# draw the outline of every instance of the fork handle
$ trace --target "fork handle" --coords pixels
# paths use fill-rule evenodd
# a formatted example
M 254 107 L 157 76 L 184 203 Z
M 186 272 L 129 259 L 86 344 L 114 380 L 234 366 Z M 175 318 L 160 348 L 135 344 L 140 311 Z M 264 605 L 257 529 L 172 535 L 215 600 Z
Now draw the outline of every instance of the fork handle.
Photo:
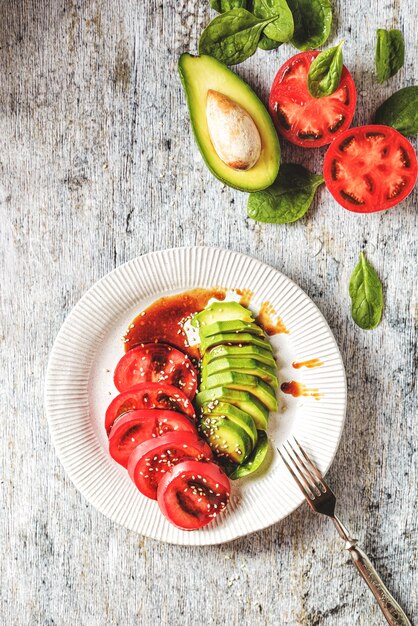
M 382 612 L 390 626 L 412 626 L 412 625 L 403 610 L 386 587 L 372 564 L 363 550 L 357 545 L 359 541 L 351 538 L 348 530 L 335 514 L 331 518 L 341 538 L 345 540 L 347 549 L 351 557 L 353 562 L 360 574 L 367 584 L 375 597 Z
M 348 540 L 346 547 L 352 559 L 354 564 L 374 595 L 380 607 L 382 612 L 390 626 L 412 626 L 404 611 L 396 601 L 384 584 L 377 572 L 365 553 L 357 544 L 356 540 Z

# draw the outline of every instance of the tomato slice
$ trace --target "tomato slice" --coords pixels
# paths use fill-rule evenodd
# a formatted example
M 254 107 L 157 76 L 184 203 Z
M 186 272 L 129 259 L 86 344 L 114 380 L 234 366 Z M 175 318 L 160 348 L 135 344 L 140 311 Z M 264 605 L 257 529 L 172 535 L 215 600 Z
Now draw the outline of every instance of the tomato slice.
M 212 462 L 202 462 L 190 460 L 184 460 L 176 465 L 171 471 L 165 474 L 158 486 L 158 502 L 162 512 L 168 520 L 176 526 L 184 530 L 193 530 L 204 527 L 211 522 L 226 508 L 230 493 L 230 481 L 219 466 Z
M 110 432 L 109 439 L 109 452 L 113 459 L 126 468 L 129 457 L 134 448 L 145 441 L 162 436 L 168 432 L 189 432 L 197 435 L 196 427 L 189 418 L 182 414 L 174 411 L 153 409 L 144 409 L 129 412 L 117 419 Z
M 198 461 L 204 459 L 212 459 L 212 453 L 210 447 L 194 433 L 180 432 L 170 432 L 156 439 L 149 440 L 136 447 L 130 455 L 128 463 L 128 471 L 131 478 L 141 493 L 151 499 L 157 499 L 157 487 L 164 474 L 185 458 L 190 458 Z
M 121 359 L 115 368 L 114 382 L 117 389 L 122 392 L 137 384 L 144 382 L 164 382 L 180 389 L 191 399 L 195 396 L 197 385 L 197 377 L 196 372 L 189 357 L 176 348 L 164 343 L 146 343 L 129 350 Z
M 368 125 L 347 130 L 332 143 L 324 158 L 324 176 L 327 187 L 338 203 L 346 209 L 354 212 L 367 213 L 388 209 L 398 204 L 412 191 L 417 179 L 418 168 L 416 154 L 410 142 L 396 130 L 382 125 Z
M 307 84 L 307 77 L 311 63 L 319 53 L 318 51 L 307 51 L 296 55 L 283 64 L 275 77 L 270 94 L 269 103 L 270 112 L 278 132 L 292 143 L 303 147 L 314 148 L 326 145 L 350 126 L 354 115 L 356 100 L 356 89 L 352 77 L 344 65 L 343 69 L 340 84 L 336 91 L 329 96 L 314 98 L 309 92 Z
M 179 389 L 165 383 L 154 383 L 150 382 L 136 385 L 116 396 L 110 404 L 106 412 L 105 421 L 105 427 L 108 434 L 116 419 L 121 415 L 130 411 L 141 409 L 165 409 L 180 412 L 195 420 L 195 414 L 193 406 L 189 398 Z

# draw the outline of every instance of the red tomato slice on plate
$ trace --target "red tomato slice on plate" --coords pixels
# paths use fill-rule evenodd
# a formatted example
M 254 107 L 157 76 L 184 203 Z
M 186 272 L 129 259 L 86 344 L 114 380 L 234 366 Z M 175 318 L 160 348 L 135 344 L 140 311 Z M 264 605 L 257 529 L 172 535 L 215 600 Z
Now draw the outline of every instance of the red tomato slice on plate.
M 129 475 L 141 493 L 151 499 L 157 499 L 157 487 L 162 478 L 168 471 L 185 458 L 190 458 L 198 461 L 204 459 L 212 459 L 212 453 L 210 447 L 202 440 L 198 438 L 196 434 L 184 432 L 170 432 L 158 438 L 147 441 L 136 447 L 129 457 L 128 466 Z
M 195 414 L 193 406 L 189 398 L 179 389 L 170 385 L 163 383 L 142 383 L 132 387 L 128 390 L 123 392 L 114 398 L 107 409 L 105 419 L 105 427 L 108 434 L 116 419 L 121 415 L 130 411 L 142 409 L 166 409 L 182 413 L 195 420 Z
M 182 390 L 188 398 L 193 398 L 196 392 L 197 384 L 197 375 L 192 363 L 188 356 L 170 345 L 162 343 L 149 343 L 139 345 L 126 353 L 115 367 L 114 382 L 118 390 L 122 392 L 137 384 L 144 382 L 165 382 Z
M 190 460 L 184 460 L 177 465 L 161 479 L 158 488 L 158 502 L 162 512 L 168 520 L 176 526 L 184 530 L 194 530 L 207 525 L 226 508 L 230 493 L 230 483 L 228 478 L 214 462 L 201 462 Z
M 397 205 L 412 191 L 417 179 L 418 168 L 416 154 L 410 142 L 396 130 L 382 125 L 368 125 L 347 130 L 332 143 L 324 158 L 324 178 L 328 189 L 339 204 L 350 211 L 366 213 L 384 210 Z
M 134 448 L 145 441 L 159 437 L 169 432 L 189 432 L 197 435 L 196 427 L 189 418 L 182 414 L 169 410 L 146 409 L 142 410 L 131 411 L 118 418 L 111 429 L 109 437 L 109 452 L 113 459 L 126 468 L 129 457 Z
M 344 65 L 339 87 L 333 94 L 319 98 L 314 97 L 308 92 L 307 79 L 310 65 L 319 53 L 318 51 L 307 51 L 294 56 L 286 62 L 279 70 L 276 76 L 270 93 L 269 104 L 270 113 L 276 126 L 278 132 L 290 142 L 303 147 L 316 148 L 329 144 L 337 136 L 349 127 L 353 119 L 356 102 L 356 87 L 350 74 Z

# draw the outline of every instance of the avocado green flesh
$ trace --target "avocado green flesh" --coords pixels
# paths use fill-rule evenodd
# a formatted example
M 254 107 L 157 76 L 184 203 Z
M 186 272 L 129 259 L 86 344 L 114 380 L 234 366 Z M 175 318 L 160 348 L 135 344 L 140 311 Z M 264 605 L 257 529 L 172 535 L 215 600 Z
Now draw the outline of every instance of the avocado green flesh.
M 249 86 L 233 72 L 217 60 L 207 55 L 195 56 L 186 53 L 181 55 L 178 66 L 180 77 L 185 91 L 192 127 L 199 149 L 206 164 L 212 173 L 225 184 L 243 191 L 254 192 L 267 188 L 274 182 L 277 176 L 280 162 L 280 147 L 278 137 L 271 118 L 266 108 Z M 213 147 L 208 128 L 206 113 L 206 106 L 207 94 L 209 90 L 214 90 L 228 97 L 244 109 L 251 117 L 257 127 L 261 140 L 261 154 L 255 165 L 248 170 L 242 171 L 236 170 L 226 165 L 217 154 Z
M 239 321 L 251 323 L 254 321 L 251 312 L 237 302 L 225 302 L 214 302 L 209 306 L 194 316 L 191 322 L 192 326 L 197 327 L 208 325 L 219 322 L 239 320 Z
M 248 459 L 229 474 L 229 479 L 235 480 L 249 475 L 258 470 L 265 460 L 269 448 L 269 444 L 267 434 L 263 431 L 258 431 L 258 441 L 256 446 Z
M 211 376 L 226 370 L 230 370 L 245 374 L 256 376 L 268 384 L 274 389 L 278 389 L 278 381 L 275 369 L 262 363 L 254 359 L 246 358 L 237 358 L 233 359 L 227 358 L 221 358 L 209 363 L 202 372 L 202 383 L 205 384 L 207 377 Z
M 232 320 L 228 321 L 224 321 L 206 325 L 202 325 L 199 330 L 201 339 L 222 333 L 224 334 L 233 332 L 238 333 L 243 332 L 262 337 L 264 337 L 264 333 L 260 326 L 254 323 L 248 323 L 237 320 Z
M 219 457 L 227 459 L 239 464 L 243 463 L 251 453 L 253 448 L 252 441 L 246 432 L 237 424 L 224 417 L 219 416 L 216 418 L 204 417 L 201 423 L 202 432 L 214 453 Z
M 266 345 L 262 347 L 251 344 L 239 346 L 233 345 L 218 345 L 205 353 L 202 360 L 202 369 L 214 361 L 221 358 L 227 358 L 232 361 L 239 360 L 242 358 L 250 358 L 276 369 L 276 364 L 269 344 L 266 341 Z
M 246 412 L 231 404 L 224 402 L 215 401 L 211 403 L 206 403 L 202 408 L 202 413 L 205 418 L 211 418 L 215 416 L 222 416 L 227 418 L 231 421 L 234 422 L 246 432 L 252 441 L 253 446 L 255 446 L 257 439 L 257 430 L 252 417 Z
M 247 344 L 251 344 L 262 348 L 266 346 L 266 349 L 269 345 L 265 339 L 251 334 L 249 333 L 240 332 L 236 333 L 222 333 L 201 339 L 200 349 L 201 353 L 205 353 L 209 349 L 220 344 L 242 345 Z M 271 346 L 270 351 L 271 353 Z
M 196 396 L 196 404 L 201 407 L 207 403 L 217 400 L 231 404 L 236 407 L 249 414 L 253 419 L 257 429 L 266 429 L 268 421 L 268 411 L 264 405 L 251 393 L 232 389 L 220 386 L 216 388 L 200 391 Z
M 276 396 L 272 388 L 256 376 L 244 374 L 229 370 L 226 370 L 207 377 L 206 382 L 207 389 L 215 388 L 220 386 L 232 389 L 250 392 L 262 402 L 269 411 L 276 411 L 278 407 Z

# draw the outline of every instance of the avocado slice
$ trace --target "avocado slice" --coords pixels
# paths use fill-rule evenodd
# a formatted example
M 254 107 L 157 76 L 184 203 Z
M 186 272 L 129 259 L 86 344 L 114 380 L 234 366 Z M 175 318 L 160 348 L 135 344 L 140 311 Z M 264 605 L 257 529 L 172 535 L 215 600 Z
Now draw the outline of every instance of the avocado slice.
M 241 427 L 247 433 L 251 440 L 254 447 L 257 442 L 257 430 L 253 418 L 249 414 L 235 406 L 234 405 L 216 400 L 216 401 L 204 404 L 202 408 L 202 413 L 205 418 L 207 417 L 212 418 L 215 416 L 222 416 L 227 418 Z
M 261 363 L 254 359 L 242 357 L 244 358 L 225 358 L 217 359 L 208 364 L 205 368 L 202 368 L 202 382 L 204 385 L 208 377 L 226 370 L 232 370 L 241 373 L 257 376 L 263 381 L 269 384 L 272 388 L 277 389 L 278 387 L 278 381 L 276 373 L 276 369 Z
M 271 118 L 266 108 L 253 91 L 245 82 L 223 64 L 208 55 L 195 56 L 185 53 L 180 56 L 178 68 L 180 76 L 185 92 L 193 130 L 197 143 L 203 158 L 210 171 L 221 181 L 230 186 L 243 191 L 254 192 L 267 188 L 274 182 L 277 176 L 280 162 L 280 147 L 278 137 Z M 223 162 L 214 149 L 210 136 L 207 122 L 206 111 L 207 93 L 211 90 L 217 92 L 229 98 L 245 110 L 252 119 L 256 126 L 261 140 L 261 153 L 256 163 L 249 169 L 244 171 L 231 168 Z
M 240 464 L 244 462 L 252 452 L 253 446 L 252 442 L 248 434 L 236 423 L 223 416 L 218 416 L 214 418 L 207 416 L 200 421 L 201 431 L 216 456 L 227 461 L 231 461 Z
M 276 411 L 278 407 L 277 399 L 273 390 L 269 385 L 262 381 L 259 377 L 240 373 L 232 370 L 226 370 L 207 377 L 206 382 L 207 389 L 215 388 L 220 386 L 228 388 L 250 392 L 262 402 L 269 411 Z
M 206 338 L 202 338 L 200 346 L 200 352 L 203 354 L 209 349 L 220 344 L 242 345 L 247 344 L 255 345 L 256 346 L 267 349 L 272 353 L 272 350 L 270 345 L 264 337 L 260 337 L 244 332 L 220 333 Z
M 247 413 L 253 418 L 255 424 L 258 429 L 266 429 L 268 421 L 268 411 L 262 403 L 251 393 L 219 386 L 219 387 L 201 391 L 196 395 L 195 399 L 198 406 L 201 407 L 207 403 L 212 403 L 217 400 L 229 403 Z
M 193 327 L 198 327 L 206 325 L 210 325 L 214 323 L 235 320 L 239 320 L 244 322 L 251 323 L 254 321 L 253 317 L 250 311 L 235 301 L 229 302 L 222 302 L 213 303 L 195 315 L 192 319 L 191 323 Z
M 239 333 L 243 332 L 262 337 L 264 337 L 264 333 L 260 326 L 254 323 L 250 323 L 237 320 L 231 320 L 227 321 L 222 321 L 207 325 L 202 325 L 199 330 L 201 340 L 211 336 L 222 333 L 233 333 L 231 332 Z
M 267 435 L 264 431 L 258 431 L 258 441 L 256 446 L 250 456 L 245 462 L 228 473 L 230 479 L 235 480 L 253 473 L 259 469 L 259 468 L 264 462 L 266 458 L 269 447 L 269 443 Z
M 250 344 L 240 346 L 234 345 L 219 345 L 206 352 L 202 360 L 202 369 L 215 360 L 221 358 L 227 358 L 234 361 L 237 359 L 246 358 L 250 358 L 258 361 L 273 368 L 276 368 L 276 363 L 272 354 L 270 345 L 266 341 L 266 345 L 262 347 Z

